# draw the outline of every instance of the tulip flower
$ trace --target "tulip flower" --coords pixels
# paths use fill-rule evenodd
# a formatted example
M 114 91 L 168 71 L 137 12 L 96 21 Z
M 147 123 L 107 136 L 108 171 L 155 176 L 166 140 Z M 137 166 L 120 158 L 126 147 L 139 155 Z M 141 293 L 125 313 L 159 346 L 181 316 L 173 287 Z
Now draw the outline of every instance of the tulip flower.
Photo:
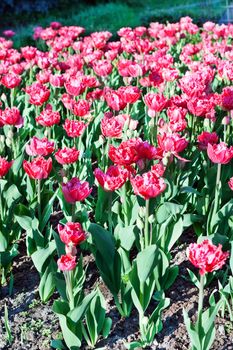
M 40 221 L 41 217 L 41 181 L 42 179 L 46 179 L 49 175 L 52 169 L 52 159 L 50 158 L 46 160 L 46 159 L 41 156 L 35 158 L 30 162 L 29 162 L 25 160 L 23 162 L 23 167 L 25 171 L 30 178 L 38 180 L 37 181 L 37 193 L 38 211 L 38 216 Z
M 58 163 L 62 165 L 69 164 L 76 162 L 78 160 L 79 154 L 80 152 L 74 147 L 71 148 L 65 147 L 63 149 L 59 149 L 55 154 L 55 157 Z

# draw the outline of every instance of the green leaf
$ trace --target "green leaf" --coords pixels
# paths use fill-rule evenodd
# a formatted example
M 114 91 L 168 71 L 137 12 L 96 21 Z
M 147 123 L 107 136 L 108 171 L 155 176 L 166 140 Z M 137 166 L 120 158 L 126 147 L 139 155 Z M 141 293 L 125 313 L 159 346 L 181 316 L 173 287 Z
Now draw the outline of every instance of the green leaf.
M 104 325 L 103 324 L 102 334 L 104 338 L 107 338 L 108 334 L 109 335 L 112 325 L 112 319 L 110 317 L 106 317 L 108 318 L 105 318 Z
M 54 254 L 56 248 L 55 241 L 51 241 L 46 248 L 39 249 L 32 254 L 31 257 L 36 268 L 40 273 L 42 273 L 43 267 L 47 259 L 51 258 L 53 256 L 53 252 Z
M 51 261 L 49 265 L 47 267 L 44 273 L 42 274 L 39 286 L 39 291 L 40 297 L 43 302 L 47 302 L 53 293 L 55 288 L 54 272 L 57 270 L 55 262 Z
M 42 220 L 40 222 L 39 227 L 41 232 L 43 231 L 52 213 L 52 211 L 53 203 L 56 198 L 58 192 L 58 188 L 48 202 L 46 206 L 43 211 L 42 216 Z
M 198 350 L 202 350 L 201 344 L 200 341 L 199 336 L 191 322 L 185 309 L 183 309 L 183 313 L 184 321 L 187 331 L 191 341 L 192 346 L 193 346 Z
M 114 232 L 115 237 L 120 240 L 120 244 L 122 248 L 123 248 L 127 251 L 131 251 L 130 250 L 132 247 L 135 240 L 135 236 L 134 232 L 135 226 L 122 227 L 119 225 L 118 224 Z
M 89 305 L 91 301 L 94 297 L 96 293 L 96 291 L 93 291 L 84 298 L 80 305 L 76 307 L 67 314 L 67 317 L 75 323 L 76 323 L 82 319 L 85 313 L 87 308 Z
M 181 216 L 180 219 L 175 223 L 171 232 L 169 232 L 168 244 L 168 251 L 170 251 L 173 246 L 178 240 L 181 235 L 182 235 L 183 231 L 183 220 Z
M 22 204 L 18 204 L 15 209 L 14 216 L 19 225 L 26 231 L 32 229 L 32 221 L 33 215 L 32 211 Z
M 96 248 L 100 253 L 104 260 L 109 264 L 113 264 L 113 258 L 115 254 L 115 247 L 114 240 L 111 234 L 100 226 L 96 224 L 90 224 L 89 229 L 88 227 L 88 232 L 90 232 L 94 240 Z
M 5 252 L 7 250 L 8 244 L 7 240 L 4 236 L 2 232 L 0 232 L 0 252 Z
M 153 271 L 158 261 L 159 250 L 158 249 L 156 245 L 151 245 L 142 251 L 138 254 L 136 260 L 138 275 L 139 279 L 141 283 L 144 283 Z
M 19 192 L 17 187 L 15 187 L 17 186 L 13 184 L 5 191 L 4 192 L 4 197 L 6 200 L 8 208 L 10 208 L 12 204 L 16 202 L 21 196 L 20 192 Z

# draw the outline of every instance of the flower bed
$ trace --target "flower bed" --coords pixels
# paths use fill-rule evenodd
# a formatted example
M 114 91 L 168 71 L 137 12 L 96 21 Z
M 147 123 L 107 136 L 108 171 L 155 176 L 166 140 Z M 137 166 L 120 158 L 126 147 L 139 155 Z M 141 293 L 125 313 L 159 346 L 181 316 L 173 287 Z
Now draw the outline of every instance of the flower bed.
M 178 279 L 182 282 L 178 264 L 174 262 L 175 254 L 187 232 L 191 233 L 192 241 L 186 255 L 194 267 L 187 270 L 188 278 L 199 291 L 199 299 L 195 317 L 190 318 L 185 307 L 183 311 L 184 322 L 190 339 L 190 347 L 194 350 L 210 350 L 215 338 L 215 318 L 219 315 L 233 321 L 231 300 L 233 291 L 231 253 L 233 218 L 232 126 L 233 92 L 231 85 L 233 67 L 232 60 L 232 46 L 233 26 L 217 25 L 209 21 L 199 29 L 188 16 L 176 23 L 164 25 L 152 22 L 150 27 L 122 28 L 118 31 L 119 41 L 111 41 L 111 33 L 106 31 L 84 36 L 84 27 L 66 27 L 55 21 L 46 29 L 36 27 L 34 35 L 37 46 L 14 49 L 12 40 L 1 38 L 0 46 L 1 100 L 0 123 L 0 263 L 2 285 L 8 284 L 11 294 L 13 282 L 12 265 L 18 254 L 18 242 L 23 234 L 27 253 L 39 274 L 39 296 L 45 304 L 59 294 L 51 307 L 59 320 L 63 339 L 53 339 L 51 346 L 58 349 L 78 349 L 85 346 L 94 347 L 112 334 L 112 320 L 108 302 L 113 302 L 121 318 L 126 319 L 137 316 L 138 332 L 136 338 L 125 342 L 128 349 L 151 346 L 162 330 L 164 314 L 169 310 L 170 300 L 168 296 Z M 93 258 L 99 283 L 108 291 L 110 298 L 106 298 L 97 282 L 86 289 L 89 272 L 87 262 Z M 5 307 L 5 327 L 9 343 L 13 341 Z M 204 288 L 208 288 L 209 300 L 204 300 Z M 15 33 L 4 33 L 11 37 Z

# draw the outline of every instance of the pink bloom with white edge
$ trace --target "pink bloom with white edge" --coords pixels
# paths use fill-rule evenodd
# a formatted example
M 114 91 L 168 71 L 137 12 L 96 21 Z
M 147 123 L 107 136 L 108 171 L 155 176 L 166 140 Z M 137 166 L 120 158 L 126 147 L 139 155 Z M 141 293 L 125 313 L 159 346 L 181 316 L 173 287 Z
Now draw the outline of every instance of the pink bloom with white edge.
M 30 156 L 46 156 L 50 154 L 54 151 L 54 142 L 50 141 L 46 138 L 44 138 L 40 139 L 34 136 L 30 141 L 30 143 L 26 145 L 26 153 Z
M 86 238 L 86 233 L 83 229 L 81 224 L 77 222 L 67 222 L 64 226 L 60 224 L 58 224 L 58 230 L 61 241 L 67 245 L 77 245 L 84 241 Z
M 214 245 L 207 239 L 199 243 L 191 243 L 187 250 L 187 254 L 188 258 L 192 264 L 196 267 L 200 269 L 200 275 L 204 275 L 205 273 L 212 272 L 216 270 L 221 269 L 225 263 L 227 258 L 229 257 L 229 252 L 222 252 L 222 245 L 219 244 L 218 246 Z
M 207 152 L 208 156 L 213 163 L 226 164 L 230 162 L 233 157 L 233 146 L 227 147 L 226 143 L 222 142 L 218 143 L 220 144 L 212 144 L 212 145 L 209 143 L 207 148 Z
M 72 256 L 71 254 L 66 254 L 68 255 L 63 255 L 59 258 L 57 262 L 58 268 L 62 271 L 70 271 L 74 269 L 75 269 L 76 265 L 76 256 Z

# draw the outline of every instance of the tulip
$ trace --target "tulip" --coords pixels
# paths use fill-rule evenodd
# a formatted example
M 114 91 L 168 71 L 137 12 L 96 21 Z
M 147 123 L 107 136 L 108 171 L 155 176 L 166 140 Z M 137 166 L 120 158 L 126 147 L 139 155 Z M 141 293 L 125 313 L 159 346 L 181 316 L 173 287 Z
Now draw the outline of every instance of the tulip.
M 52 169 L 52 159 L 50 158 L 46 160 L 46 159 L 41 156 L 40 156 L 36 158 L 35 158 L 30 162 L 29 162 L 25 160 L 23 162 L 23 168 L 30 178 L 38 180 L 37 183 L 37 197 L 38 209 L 38 213 L 39 221 L 41 218 L 41 181 L 42 179 L 46 179 L 49 175 Z
M 233 191 L 233 178 L 232 176 L 228 182 L 228 184 L 231 190 Z
M 144 198 L 146 202 L 145 228 L 145 247 L 147 247 L 152 241 L 152 237 L 149 237 L 149 226 L 148 222 L 149 212 L 149 199 L 152 198 L 156 197 L 162 193 L 165 189 L 166 185 L 163 179 L 159 177 L 158 178 L 153 170 L 143 174 L 142 176 L 138 175 L 135 177 L 131 177 L 130 181 L 132 185 L 135 194 L 140 196 Z
M 7 174 L 13 163 L 13 161 L 8 162 L 6 159 L 0 156 L 0 178 L 4 177 Z
M 200 276 L 199 293 L 198 313 L 198 317 L 197 322 L 199 331 L 201 331 L 202 323 L 202 313 L 203 307 L 204 289 L 205 277 L 206 273 L 209 273 L 222 268 L 226 261 L 229 256 L 229 252 L 223 252 L 220 243 L 218 246 L 214 245 L 208 239 L 204 239 L 200 244 L 194 243 L 190 244 L 187 250 L 187 254 L 188 258 L 193 265 L 199 269 Z
M 34 136 L 30 141 L 30 143 L 26 145 L 26 153 L 31 156 L 46 156 L 50 154 L 54 151 L 54 142 L 50 142 L 47 138 L 44 138 L 40 139 Z
M 67 202 L 73 204 L 77 201 L 84 201 L 90 194 L 93 188 L 89 188 L 89 183 L 86 181 L 81 182 L 76 176 L 69 181 L 67 183 L 63 183 L 62 186 L 62 191 Z
M 74 147 L 71 148 L 65 147 L 63 149 L 59 149 L 55 154 L 55 157 L 58 163 L 62 165 L 69 164 L 76 162 L 78 160 L 79 154 L 80 152 Z
M 68 246 L 70 245 L 74 245 L 75 246 L 83 242 L 86 238 L 86 234 L 82 227 L 80 223 L 70 222 L 68 222 L 63 226 L 59 224 L 58 225 L 58 230 L 61 241 Z
M 75 120 L 66 119 L 64 124 L 63 127 L 69 137 L 80 137 L 84 132 L 87 126 L 83 121 L 79 121 Z

